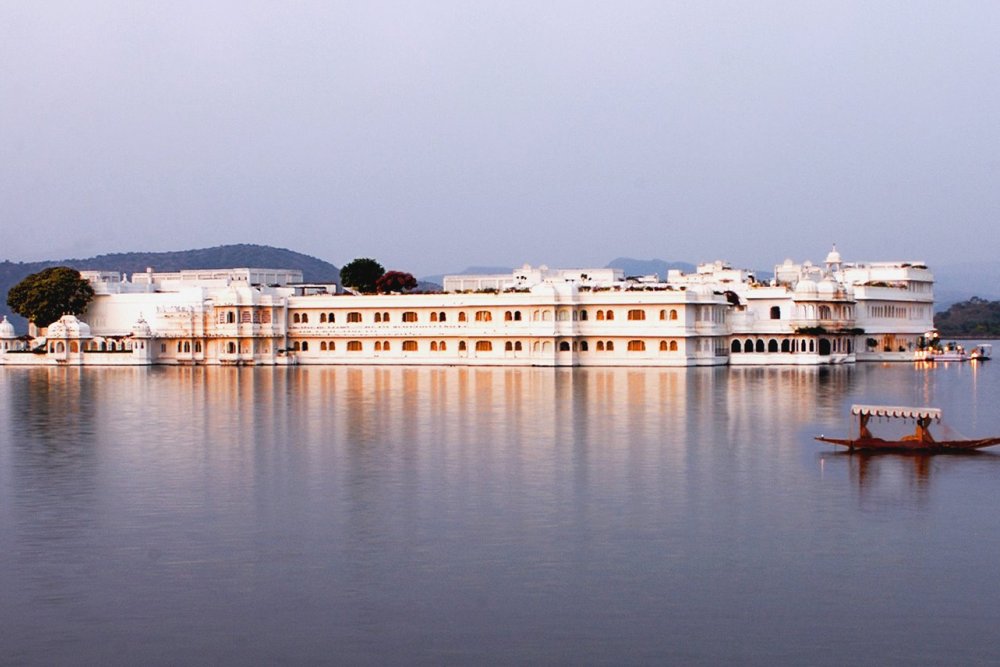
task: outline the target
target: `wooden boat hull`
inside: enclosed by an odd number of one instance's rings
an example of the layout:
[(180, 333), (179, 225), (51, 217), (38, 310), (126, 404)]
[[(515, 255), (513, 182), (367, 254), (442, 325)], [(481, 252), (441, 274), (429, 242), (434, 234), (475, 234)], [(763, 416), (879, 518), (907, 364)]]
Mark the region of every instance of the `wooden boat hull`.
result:
[(916, 451), (934, 453), (965, 451), (988, 447), (1000, 444), (1000, 437), (987, 438), (971, 440), (950, 440), (927, 442), (915, 440), (885, 440), (877, 438), (865, 439), (844, 439), (816, 436), (816, 440), (846, 447), (852, 450)]

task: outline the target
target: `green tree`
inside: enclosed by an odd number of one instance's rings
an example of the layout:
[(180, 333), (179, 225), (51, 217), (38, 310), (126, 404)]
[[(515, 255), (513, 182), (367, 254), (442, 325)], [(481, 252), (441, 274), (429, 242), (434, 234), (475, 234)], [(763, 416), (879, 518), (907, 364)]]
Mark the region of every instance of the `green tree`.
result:
[(379, 262), (370, 258), (357, 258), (348, 263), (341, 268), (340, 273), (341, 284), (363, 293), (370, 293), (376, 291), (376, 283), (385, 273), (385, 269)]
[(78, 315), (83, 313), (94, 296), (94, 292), (89, 282), (83, 279), (77, 270), (67, 267), (50, 267), (26, 277), (8, 291), (7, 304), (16, 313), (24, 317), (39, 327), (46, 327), (60, 318), (64, 314)]
[(380, 293), (397, 292), (403, 292), (414, 289), (418, 285), (417, 280), (409, 273), (392, 270), (387, 272), (378, 279), (375, 284), (376, 291)]

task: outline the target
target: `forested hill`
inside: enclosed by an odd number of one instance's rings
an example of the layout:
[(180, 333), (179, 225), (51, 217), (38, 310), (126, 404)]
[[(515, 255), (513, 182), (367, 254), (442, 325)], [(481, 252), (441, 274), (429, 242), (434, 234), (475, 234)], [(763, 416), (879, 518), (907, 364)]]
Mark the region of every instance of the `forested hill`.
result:
[(990, 301), (973, 296), (970, 300), (954, 304), (946, 311), (935, 314), (934, 320), (935, 326), (941, 337), (991, 337), (1000, 336), (1000, 301)]
[(26, 276), (51, 266), (68, 266), (81, 270), (106, 270), (129, 274), (145, 271), (148, 266), (159, 272), (179, 271), (185, 269), (208, 269), (250, 267), (295, 269), (302, 270), (305, 282), (322, 282), (339, 281), (339, 269), (326, 261), (286, 249), (254, 244), (237, 244), (209, 248), (167, 252), (137, 252), (108, 254), (82, 259), (47, 260), (38, 262), (16, 263), (8, 261), (0, 261), (0, 320), (5, 314), (20, 332), (26, 331), (26, 321), (11, 313), (6, 303), (7, 290)]

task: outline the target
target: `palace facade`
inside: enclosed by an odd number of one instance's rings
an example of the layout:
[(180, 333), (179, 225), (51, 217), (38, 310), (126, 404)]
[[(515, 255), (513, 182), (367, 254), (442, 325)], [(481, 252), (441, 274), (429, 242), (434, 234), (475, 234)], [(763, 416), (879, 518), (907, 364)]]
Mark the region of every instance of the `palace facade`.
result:
[(143, 272), (129, 278), (108, 272), (83, 272), (97, 294), (82, 318), (66, 316), (33, 337), (16, 337), (10, 322), (0, 322), (0, 364), (9, 365), (251, 365), (346, 364), (602, 366), (672, 366), (848, 363), (865, 359), (912, 360), (922, 335), (932, 329), (933, 277), (922, 262), (845, 264), (834, 248), (822, 266), (785, 261), (767, 281), (721, 262), (701, 265), (692, 275), (671, 271), (664, 280), (657, 276), (627, 277), (618, 269), (551, 269), (525, 266), (508, 274), (446, 277), (443, 293), (368, 295), (345, 294), (332, 284), (307, 284), (299, 271), (251, 268), (170, 273)]

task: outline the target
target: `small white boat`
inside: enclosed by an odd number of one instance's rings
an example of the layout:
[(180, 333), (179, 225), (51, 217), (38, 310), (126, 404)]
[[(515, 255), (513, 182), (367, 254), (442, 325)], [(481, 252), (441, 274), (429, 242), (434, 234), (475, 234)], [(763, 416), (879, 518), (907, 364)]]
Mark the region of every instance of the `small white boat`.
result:
[(992, 356), (992, 344), (977, 344), (972, 350), (969, 355), (969, 359), (975, 361), (982, 361), (989, 360)]

